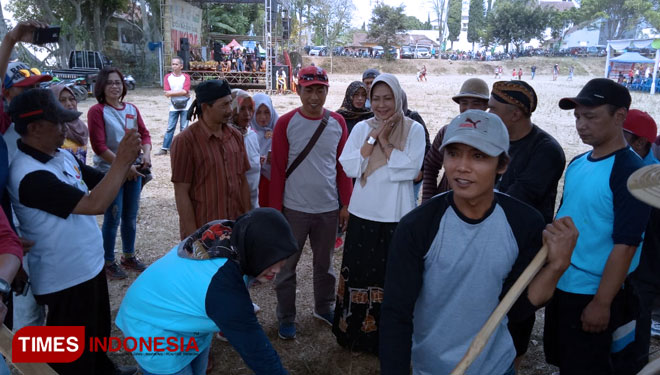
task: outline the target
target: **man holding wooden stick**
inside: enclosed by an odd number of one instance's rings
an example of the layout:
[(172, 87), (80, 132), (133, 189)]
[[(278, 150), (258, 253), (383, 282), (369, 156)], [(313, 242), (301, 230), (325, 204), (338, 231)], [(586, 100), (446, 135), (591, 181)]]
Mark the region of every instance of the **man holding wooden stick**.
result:
[(574, 109), (577, 132), (584, 143), (593, 146), (592, 150), (573, 159), (566, 169), (563, 199), (557, 217), (571, 216), (581, 234), (572, 257), (570, 266), (557, 284), (557, 292), (546, 309), (544, 348), (548, 363), (559, 366), (562, 375), (581, 374), (597, 374), (601, 375), (634, 373), (632, 363), (617, 363), (628, 343), (635, 339), (635, 318), (630, 311), (638, 305), (633, 299), (629, 282), (624, 286), (628, 274), (636, 269), (639, 262), (641, 243), (651, 208), (634, 198), (626, 188), (626, 181), (633, 172), (643, 166), (642, 160), (626, 143), (622, 129), (631, 103), (631, 96), (626, 88), (609, 79), (599, 78), (588, 82), (576, 97), (563, 99), (558, 103), (561, 109)]
[[(385, 283), (385, 299), (381, 309), (380, 361), (382, 374), (409, 374), (412, 359), (413, 374), (449, 374), (465, 353), (472, 340), (506, 292), (526, 267), (545, 242), (548, 249), (547, 262), (508, 314), (509, 319), (519, 321), (527, 318), (552, 297), (557, 282), (569, 264), (578, 233), (571, 219), (565, 218), (544, 226), (544, 219), (537, 210), (507, 195), (494, 191), (496, 176), (505, 172), (508, 164), (509, 137), (506, 127), (497, 115), (469, 109), (454, 119), (448, 127), (442, 146), (445, 170), (452, 191), (436, 196), (404, 217), (397, 227), (390, 250)], [(493, 375), (514, 375), (513, 362), (516, 351), (505, 319), (500, 323), (482, 353), (468, 370), (468, 374)]]

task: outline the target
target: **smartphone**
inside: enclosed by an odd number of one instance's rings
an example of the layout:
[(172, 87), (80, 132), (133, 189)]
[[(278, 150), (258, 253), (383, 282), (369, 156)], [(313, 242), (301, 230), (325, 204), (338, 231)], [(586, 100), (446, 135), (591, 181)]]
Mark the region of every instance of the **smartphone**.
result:
[(59, 41), (59, 39), (61, 28), (60, 26), (49, 26), (46, 28), (38, 28), (34, 31), (33, 38), (33, 44), (40, 45), (51, 43), (55, 43)]

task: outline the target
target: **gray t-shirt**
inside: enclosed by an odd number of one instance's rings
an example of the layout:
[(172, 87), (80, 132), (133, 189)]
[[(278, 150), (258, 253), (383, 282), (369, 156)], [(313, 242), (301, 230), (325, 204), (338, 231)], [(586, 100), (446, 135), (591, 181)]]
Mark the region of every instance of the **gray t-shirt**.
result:
[[(543, 217), (537, 210), (505, 194), (495, 192), (492, 208), (479, 221), (462, 216), (454, 204), (451, 191), (432, 198), (403, 217), (397, 227), (390, 246), (385, 279), (385, 298), (381, 308), (379, 354), (382, 375), (408, 373), (411, 363), (415, 374), (445, 375), (450, 373), (463, 357), (472, 341), (504, 295), (535, 256), (542, 244)], [(482, 352), (468, 369), (467, 374), (502, 375), (511, 365), (516, 353), (505, 318), (497, 328)], [(535, 308), (523, 292), (507, 315), (508, 319), (516, 322), (525, 320), (534, 314)]]
[[(423, 285), (416, 302), (413, 324), (414, 328), (412, 349), (413, 373), (417, 375), (436, 374), (449, 374), (467, 351), (475, 332), (479, 331), (499, 302), (503, 281), (511, 270), (518, 255), (518, 246), (501, 207), (496, 205), (493, 212), (480, 223), (465, 222), (450, 206), (446, 211), (434, 240), (424, 259)], [(510, 366), (516, 354), (512, 339), (507, 329), (506, 317), (496, 329), (482, 353), (469, 368), (466, 374), (495, 375), (503, 374)], [(443, 301), (442, 308), (437, 307), (436, 301)]]
[[(303, 161), (286, 180), (283, 201), (283, 206), (298, 211), (315, 214), (333, 211), (339, 209), (337, 181), (337, 168), (338, 148), (343, 132), (341, 124), (331, 115), (325, 128), (312, 149)], [(288, 122), (286, 133), (289, 144), (287, 169), (303, 150), (318, 127), (321, 121), (317, 119), (310, 119), (304, 116), (300, 111), (296, 111)]]

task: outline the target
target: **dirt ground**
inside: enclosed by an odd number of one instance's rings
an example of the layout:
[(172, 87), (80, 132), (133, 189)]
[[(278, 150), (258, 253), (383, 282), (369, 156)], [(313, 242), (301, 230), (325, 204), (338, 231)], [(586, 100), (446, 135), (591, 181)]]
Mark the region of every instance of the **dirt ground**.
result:
[[(369, 66), (378, 66), (383, 71), (396, 73), (408, 95), (409, 108), (419, 112), (426, 122), (432, 137), (458, 113), (458, 107), (451, 99), (465, 79), (476, 76), (493, 83), (492, 67), (504, 64), (504, 79), (510, 79), (506, 72), (521, 65), (525, 71), (524, 79), (529, 79), (529, 66), (534, 64), (540, 67), (535, 80), (529, 82), (536, 90), (540, 103), (532, 118), (533, 122), (556, 137), (565, 150), (567, 160), (588, 149), (579, 139), (575, 130), (572, 111), (562, 111), (556, 106), (561, 97), (576, 95), (584, 83), (594, 76), (601, 75), (604, 64), (603, 59), (564, 59), (559, 63), (565, 67), (576, 63), (576, 78), (569, 82), (564, 74), (554, 83), (549, 73), (554, 60), (530, 59), (488, 63), (433, 61), (405, 61), (387, 64), (380, 61), (356, 59), (333, 59), (333, 71), (343, 74), (330, 74), (330, 91), (325, 107), (335, 110), (340, 106), (346, 88), (350, 82), (361, 78), (361, 70)], [(277, 321), (275, 315), (276, 298), (271, 285), (262, 285), (251, 291), (254, 300), (262, 309), (258, 316), (259, 320), (286, 367), (294, 374), (376, 374), (380, 372), (377, 357), (349, 352), (337, 345), (329, 327), (312, 318), (313, 307), (311, 254), (307, 248), (298, 267), (297, 340), (281, 341), (277, 336)], [(148, 263), (154, 262), (178, 242), (178, 220), (170, 176), (170, 161), (168, 156), (152, 156), (154, 180), (145, 186), (142, 196), (138, 224), (136, 248), (139, 256)], [(168, 102), (159, 88), (143, 89), (129, 92), (125, 100), (134, 103), (139, 109), (151, 133), (154, 150), (159, 150), (167, 124)], [(545, 363), (542, 346), (543, 310), (537, 313), (537, 321), (529, 351), (520, 370), (521, 375), (549, 374), (557, 370)], [(212, 374), (250, 374), (251, 372), (230, 345), (215, 340), (213, 346), (216, 367)], [(128, 279), (110, 282), (112, 314), (116, 314), (124, 294), (138, 274), (132, 273)], [(656, 118), (660, 118), (660, 109), (657, 98), (633, 92), (633, 107), (647, 111)], [(296, 95), (273, 96), (273, 101), (280, 116), (300, 104)], [(428, 82), (417, 83), (414, 74), (423, 62), (429, 69)], [(129, 353), (112, 353), (113, 359), (120, 363), (134, 363)], [(79, 104), (79, 109), (84, 112), (96, 101), (91, 98)], [(340, 265), (342, 253), (340, 248), (335, 254), (335, 269)], [(329, 59), (318, 59), (316, 64), (329, 68)], [(658, 340), (654, 340), (652, 352), (658, 351)], [(113, 336), (122, 335), (114, 326)], [(122, 249), (119, 240), (116, 249)]]

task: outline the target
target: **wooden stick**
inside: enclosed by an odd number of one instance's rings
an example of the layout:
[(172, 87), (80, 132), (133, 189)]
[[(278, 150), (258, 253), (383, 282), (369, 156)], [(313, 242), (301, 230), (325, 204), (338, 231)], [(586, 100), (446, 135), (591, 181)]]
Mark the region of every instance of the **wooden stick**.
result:
[(498, 326), (503, 318), (508, 312), (524, 290), (543, 266), (546, 262), (548, 251), (546, 246), (544, 245), (513, 285), (499, 304), (473, 340), (468, 350), (462, 359), (452, 372), (451, 375), (463, 375), (468, 368), (479, 355), (487, 343), (490, 337)]
[(637, 375), (656, 375), (660, 374), (660, 358), (657, 359), (647, 364)]
[[(24, 375), (58, 375), (47, 363), (13, 363), (13, 366), (17, 369)], [(0, 329), (0, 353), (5, 356), (8, 363), (11, 363), (12, 353), (12, 344), (13, 334), (3, 323)]]

